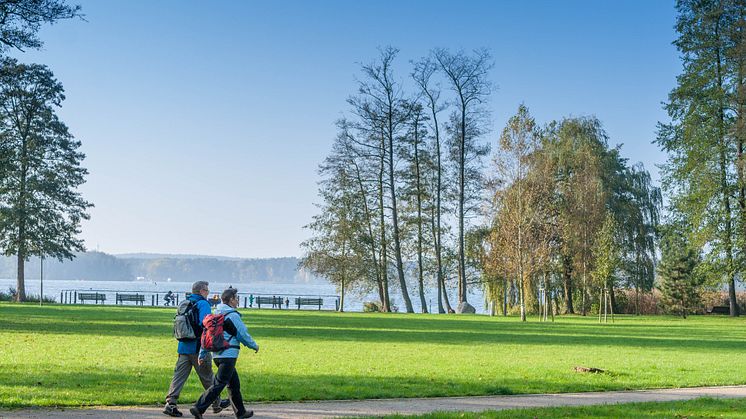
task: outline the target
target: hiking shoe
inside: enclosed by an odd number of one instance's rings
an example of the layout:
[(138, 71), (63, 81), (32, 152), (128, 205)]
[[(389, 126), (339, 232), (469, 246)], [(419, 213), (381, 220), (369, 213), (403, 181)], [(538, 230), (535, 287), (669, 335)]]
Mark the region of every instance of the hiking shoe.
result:
[(253, 410), (247, 410), (243, 415), (239, 416), (237, 416), (237, 419), (244, 419), (252, 417), (254, 414)]
[(219, 405), (213, 405), (213, 407), (212, 411), (216, 414), (227, 408), (231, 405), (231, 403), (229, 399), (221, 399)]
[(178, 409), (176, 404), (166, 404), (163, 411), (164, 414), (174, 417), (182, 417), (183, 415)]
[(190, 413), (197, 419), (203, 419), (203, 415), (202, 414), (197, 407), (191, 407), (190, 409)]

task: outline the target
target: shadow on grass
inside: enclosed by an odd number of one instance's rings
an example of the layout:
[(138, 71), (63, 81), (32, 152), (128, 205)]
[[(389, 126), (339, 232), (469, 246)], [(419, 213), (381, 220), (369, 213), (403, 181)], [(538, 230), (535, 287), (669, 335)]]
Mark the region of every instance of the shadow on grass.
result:
[[(446, 379), (405, 376), (376, 377), (372, 376), (323, 374), (303, 376), (288, 374), (268, 374), (256, 376), (239, 367), (243, 395), (250, 402), (289, 400), (293, 401), (414, 397), (430, 397), (500, 395), (541, 392), (577, 392), (622, 389), (623, 385), (610, 382), (589, 383), (580, 381), (560, 383), (518, 378), (496, 378), (489, 382), (453, 377)], [(172, 368), (150, 369), (146, 372), (126, 371), (116, 368), (97, 367), (84, 371), (48, 371), (37, 377), (20, 376), (6, 370), (0, 373), (0, 407), (117, 405), (142, 405), (162, 403), (170, 383)], [(195, 374), (191, 375), (180, 400), (181, 404), (192, 403), (202, 391)], [(9, 393), (23, 396), (18, 398), (8, 397)]]
[[(333, 341), (371, 343), (424, 343), (462, 346), (480, 344), (546, 345), (640, 347), (665, 349), (672, 348), (697, 351), (741, 351), (746, 334), (737, 329), (727, 333), (722, 329), (694, 324), (630, 324), (598, 325), (586, 319), (573, 319), (567, 323), (524, 323), (472, 316), (448, 318), (438, 317), (391, 316), (337, 315), (333, 313), (263, 312), (249, 310), (244, 312), (244, 319), (255, 338), (275, 338), (304, 341)], [(4, 330), (13, 332), (156, 338), (165, 338), (171, 335), (172, 311), (124, 307), (104, 307), (3, 305)]]

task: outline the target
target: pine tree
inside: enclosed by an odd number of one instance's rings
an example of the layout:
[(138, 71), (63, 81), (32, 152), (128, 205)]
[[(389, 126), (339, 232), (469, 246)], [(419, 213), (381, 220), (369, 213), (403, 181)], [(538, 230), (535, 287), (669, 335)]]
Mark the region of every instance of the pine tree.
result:
[(66, 125), (58, 118), (56, 111), (64, 99), (63, 88), (47, 67), (36, 64), (29, 65), (19, 64), (15, 59), (4, 59), (0, 66), (0, 172), (0, 246), (6, 255), (17, 255), (17, 301), (25, 300), (25, 262), (32, 256), (73, 259), (75, 251), (84, 251), (83, 242), (79, 237), (81, 220), (88, 219), (87, 208), (93, 206), (83, 199), (77, 188), (85, 182), (86, 169), (80, 166), (85, 156), (78, 150), (81, 143), (70, 134)]
[(660, 287), (666, 307), (672, 312), (680, 315), (684, 318), (698, 307), (700, 303), (699, 294), (701, 282), (695, 272), (699, 259), (695, 250), (690, 247), (681, 239), (681, 235), (672, 233), (667, 237), (662, 246), (662, 257), (658, 269), (658, 274), (660, 278)]
[(669, 160), (663, 168), (663, 187), (671, 197), (669, 211), (673, 217), (684, 220), (691, 230), (684, 232), (697, 249), (704, 251), (704, 262), (710, 267), (706, 270), (728, 287), (731, 316), (739, 316), (734, 283), (740, 269), (736, 245), (739, 241), (737, 234), (736, 192), (740, 171), (736, 166), (741, 154), (733, 135), (735, 118), (728, 100), (732, 96), (734, 72), (738, 73), (738, 59), (734, 58), (733, 37), (734, 15), (739, 14), (740, 7), (731, 7), (735, 2), (720, 0), (681, 0), (676, 4), (679, 14), (676, 27), (680, 37), (674, 42), (681, 54), (684, 69), (677, 79), (677, 85), (670, 94), (666, 109), (671, 119), (670, 123), (660, 125), (657, 142), (669, 155)]

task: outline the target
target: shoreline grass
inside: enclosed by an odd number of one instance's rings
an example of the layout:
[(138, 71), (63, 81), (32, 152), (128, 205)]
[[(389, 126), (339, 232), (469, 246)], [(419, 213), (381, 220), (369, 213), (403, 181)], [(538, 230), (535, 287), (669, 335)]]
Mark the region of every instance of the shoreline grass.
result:
[[(312, 400), (549, 393), (746, 384), (737, 366), (746, 362), (746, 351), (741, 350), (746, 337), (746, 319), (721, 317), (695, 317), (685, 320), (669, 317), (620, 316), (615, 324), (600, 325), (594, 317), (562, 316), (554, 323), (522, 322), (510, 317), (343, 313), (305, 311), (241, 310), (251, 333), (261, 346), (259, 354), (243, 350), (238, 362), (244, 397), (249, 401)], [(144, 405), (162, 403), (173, 372), (177, 342), (170, 336), (174, 309), (100, 306), (46, 306), (0, 303), (0, 313), (5, 325), (0, 332), (0, 407), (119, 405)], [(202, 392), (195, 374), (191, 376), (182, 394), (181, 403), (192, 402)], [(603, 374), (583, 374), (572, 371), (575, 366), (597, 367), (608, 371)]]

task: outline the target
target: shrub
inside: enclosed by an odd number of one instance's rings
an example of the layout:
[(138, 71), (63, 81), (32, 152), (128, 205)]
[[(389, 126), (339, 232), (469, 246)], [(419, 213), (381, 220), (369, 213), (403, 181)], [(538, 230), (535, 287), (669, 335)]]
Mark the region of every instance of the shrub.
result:
[[(36, 294), (28, 294), (27, 293), (25, 302), (33, 302), (38, 303), (40, 299), (40, 295)], [(45, 295), (43, 301), (45, 303), (56, 303), (56, 298)]]
[(9, 287), (7, 292), (0, 291), (0, 301), (14, 301), (17, 292), (15, 288), (11, 287)]
[(649, 292), (640, 291), (639, 294), (633, 289), (623, 289), (615, 291), (616, 300), (617, 304), (616, 309), (619, 314), (637, 314), (637, 308), (639, 298), (639, 313), (642, 315), (654, 315), (661, 314), (661, 295), (659, 290), (655, 289)]
[[(10, 287), (7, 292), (0, 291), (0, 301), (15, 301), (17, 291), (14, 287)], [(27, 294), (25, 302), (34, 302), (38, 303), (40, 299), (40, 295), (36, 294)], [(55, 297), (45, 296), (42, 302), (49, 303), (56, 303)]]
[(366, 312), (380, 312), (380, 303), (376, 302), (364, 302), (363, 305), (363, 311)]

